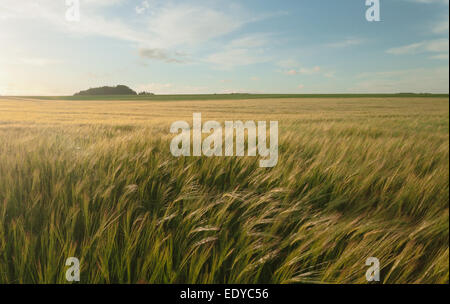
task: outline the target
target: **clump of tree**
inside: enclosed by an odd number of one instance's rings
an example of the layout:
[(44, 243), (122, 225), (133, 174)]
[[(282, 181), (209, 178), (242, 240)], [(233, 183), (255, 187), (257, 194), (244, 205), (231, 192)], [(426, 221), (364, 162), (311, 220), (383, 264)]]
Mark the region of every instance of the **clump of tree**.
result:
[(144, 96), (152, 96), (156, 94), (153, 93), (144, 91), (142, 92), (141, 92), (137, 95)]
[(91, 88), (87, 90), (78, 92), (79, 93), (74, 94), (74, 96), (95, 95), (138, 95), (135, 91), (128, 87), (124, 85), (118, 85), (115, 87), (111, 87), (107, 86), (95, 88)]

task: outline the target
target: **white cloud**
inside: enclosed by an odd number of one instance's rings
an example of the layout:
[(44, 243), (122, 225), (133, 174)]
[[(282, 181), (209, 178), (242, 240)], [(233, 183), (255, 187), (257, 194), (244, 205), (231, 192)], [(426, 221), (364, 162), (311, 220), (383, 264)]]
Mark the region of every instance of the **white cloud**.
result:
[(238, 6), (234, 5), (224, 5), (219, 9), (200, 5), (174, 4), (163, 2), (142, 2), (139, 8), (152, 9), (151, 19), (143, 14), (139, 19), (132, 22), (115, 17), (109, 17), (98, 9), (102, 7), (124, 4), (126, 0), (88, 0), (81, 2), (81, 22), (66, 22), (65, 17), (66, 7), (63, 2), (51, 0), (21, 1), (13, 0), (3, 0), (0, 4), (1, 21), (15, 19), (32, 25), (47, 24), (54, 30), (72, 34), (108, 37), (131, 42), (145, 48), (160, 49), (168, 49), (181, 46), (195, 46), (211, 39), (225, 35), (237, 30), (245, 24), (258, 20), (258, 18), (253, 18)]
[[(52, 30), (72, 34), (97, 36), (101, 36), (142, 43), (149, 40), (149, 35), (144, 31), (137, 31), (119, 19), (115, 18), (106, 18), (98, 13), (98, 9), (123, 3), (125, 0), (87, 0), (80, 4), (81, 18), (80, 22), (68, 22), (65, 18), (65, 13), (68, 7), (66, 6), (64, 1), (44, 0), (28, 1), (2, 0), (0, 7), (0, 11), (3, 9), (8, 17), (6, 21), (17, 20), (24, 26), (27, 24), (31, 26), (40, 26), (44, 25)], [(42, 34), (48, 36), (50, 32), (46, 32)], [(2, 26), (8, 28), (8, 24)]]
[(228, 70), (238, 66), (242, 66), (265, 62), (270, 61), (270, 58), (264, 55), (259, 52), (259, 54), (254, 52), (254, 50), (242, 48), (229, 48), (210, 55), (206, 58), (206, 62), (212, 63), (216, 68)]
[(441, 54), (430, 56), (430, 59), (448, 60), (449, 58), (449, 53), (444, 53), (442, 54)]
[(351, 46), (358, 45), (364, 42), (364, 40), (359, 38), (347, 38), (340, 41), (335, 42), (327, 44), (328, 47), (337, 48), (342, 48)]
[(240, 37), (233, 40), (220, 50), (208, 56), (205, 61), (214, 64), (215, 67), (219, 69), (231, 69), (235, 67), (267, 62), (273, 59), (265, 54), (266, 46), (271, 43), (270, 34), (257, 33)]
[[(269, 57), (264, 54), (264, 46), (269, 45), (272, 39), (269, 34), (258, 33), (242, 36), (230, 42), (226, 48), (218, 47), (209, 41), (237, 31), (247, 24), (273, 16), (273, 14), (259, 15), (247, 12), (239, 5), (231, 3), (222, 3), (220, 7), (209, 2), (177, 3), (155, 0), (143, 0), (129, 10), (135, 8), (137, 13), (136, 19), (131, 22), (120, 17), (108, 15), (104, 8), (122, 5), (127, 0), (86, 0), (81, 2), (81, 22), (68, 22), (65, 18), (66, 7), (64, 1), (44, 0), (27, 1), (1, 0), (0, 7), (0, 27), (7, 28), (18, 28), (9, 21), (15, 22), (21, 26), (44, 27), (46, 31), (41, 31), (43, 36), (51, 38), (51, 31), (61, 32), (80, 37), (89, 36), (107, 37), (127, 42), (139, 50), (139, 55), (144, 58), (170, 63), (182, 63), (186, 62), (185, 52), (193, 54), (207, 44), (210, 55), (204, 55), (203, 60), (193, 60), (213, 64), (215, 68), (224, 69), (270, 61)], [(5, 44), (14, 45), (11, 36)]]
[(449, 39), (447, 38), (440, 39), (424, 41), (403, 46), (389, 49), (388, 48), (387, 53), (397, 55), (413, 54), (428, 53), (449, 53)]
[(264, 46), (270, 43), (270, 35), (266, 33), (255, 33), (257, 34), (246, 35), (242, 37), (238, 38), (234, 40), (230, 43), (229, 47), (236, 48), (255, 48)]
[(284, 69), (294, 69), (300, 67), (300, 63), (297, 60), (293, 59), (285, 59), (278, 61), (277, 64), (280, 67)]
[(148, 10), (150, 7), (150, 5), (148, 1), (146, 0), (144, 1), (142, 1), (142, 3), (140, 5), (135, 7), (135, 10), (137, 14), (141, 14)]
[(297, 74), (308, 75), (316, 74), (320, 72), (321, 72), (321, 67), (317, 66), (315, 66), (311, 68), (304, 68), (304, 67), (297, 69), (291, 69), (285, 72), (285, 74), (290, 75), (299, 75)]
[(449, 16), (447, 15), (443, 20), (435, 24), (432, 29), (432, 32), (436, 34), (445, 34), (449, 32)]
[(321, 67), (317, 66), (316, 66), (312, 68), (301, 68), (299, 71), (300, 74), (309, 74), (307, 75), (312, 74), (319, 73), (321, 71)]
[(148, 29), (152, 34), (153, 39), (149, 44), (156, 44), (160, 47), (170, 47), (182, 45), (188, 45), (192, 46), (223, 35), (228, 34), (238, 29), (246, 23), (248, 19), (242, 18), (239, 14), (241, 13), (232, 14), (206, 7), (185, 5), (171, 5), (161, 8), (155, 16), (149, 20)]
[(282, 60), (277, 63), (283, 70), (279, 71), (285, 74), (290, 76), (301, 75), (319, 75), (328, 78), (334, 78), (336, 73), (335, 71), (325, 70), (320, 66), (307, 67), (303, 67), (298, 61), (291, 59), (285, 59), (287, 60)]

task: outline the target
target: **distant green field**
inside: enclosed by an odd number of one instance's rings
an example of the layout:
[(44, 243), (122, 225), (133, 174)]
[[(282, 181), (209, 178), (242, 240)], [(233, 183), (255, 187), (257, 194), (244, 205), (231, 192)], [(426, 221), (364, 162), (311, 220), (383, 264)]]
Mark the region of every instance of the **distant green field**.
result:
[(425, 93), (421, 94), (405, 93), (401, 93), (397, 94), (209, 94), (187, 95), (148, 95), (144, 96), (132, 95), (103, 95), (81, 96), (29, 96), (25, 98), (48, 100), (144, 100), (167, 101), (192, 100), (229, 100), (252, 99), (269, 99), (292, 98), (382, 98), (405, 97), (419, 97), (444, 98), (450, 96), (447, 94), (429, 94)]

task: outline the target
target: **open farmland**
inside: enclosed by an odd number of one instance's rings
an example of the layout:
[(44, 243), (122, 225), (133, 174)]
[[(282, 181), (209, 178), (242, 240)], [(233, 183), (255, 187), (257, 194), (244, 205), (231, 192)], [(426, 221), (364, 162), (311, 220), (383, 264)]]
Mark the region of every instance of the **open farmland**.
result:
[[(449, 283), (449, 97), (424, 98), (416, 97), (306, 98), (166, 101), (150, 100), (47, 100), (43, 98), (0, 98), (0, 283), (65, 283), (65, 262), (68, 257), (78, 257), (81, 262), (81, 281), (85, 283), (366, 283), (367, 257), (377, 257), (381, 264), (381, 281), (385, 283)], [(201, 112), (203, 120), (279, 120), (279, 161), (275, 168), (260, 168), (256, 157), (173, 157), (168, 147), (174, 135), (169, 132), (171, 123), (179, 119), (191, 122), (193, 112)]]

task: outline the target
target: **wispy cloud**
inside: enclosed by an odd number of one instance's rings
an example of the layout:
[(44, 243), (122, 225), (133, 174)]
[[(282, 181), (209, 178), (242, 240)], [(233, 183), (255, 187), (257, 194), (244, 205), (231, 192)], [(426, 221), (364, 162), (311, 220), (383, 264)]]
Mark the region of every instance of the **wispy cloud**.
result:
[(323, 68), (323, 67), (316, 65), (317, 66), (308, 67), (302, 66), (297, 60), (291, 59), (285, 59), (277, 62), (277, 65), (282, 68), (281, 72), (286, 75), (290, 76), (301, 75), (319, 75), (328, 78), (334, 78), (336, 74), (336, 71), (331, 71)]
[(139, 55), (143, 58), (148, 59), (157, 60), (169, 63), (185, 63), (186, 61), (186, 55), (179, 52), (171, 53), (168, 51), (161, 49), (156, 49), (142, 48), (140, 49), (139, 50)]
[(206, 62), (213, 64), (215, 68), (228, 70), (238, 66), (243, 66), (266, 62), (270, 61), (272, 59), (261, 52), (256, 53), (252, 50), (247, 48), (230, 48), (210, 55), (206, 58)]
[(141, 1), (143, 2), (139, 5), (135, 7), (135, 10), (137, 14), (141, 14), (148, 10), (150, 7), (149, 1), (145, 0), (146, 1)]
[(432, 29), (432, 32), (436, 34), (447, 34), (449, 31), (449, 16), (447, 15), (443, 20), (435, 24)]
[(358, 38), (347, 38), (342, 40), (327, 44), (328, 47), (337, 48), (344, 48), (346, 47), (358, 45), (363, 43), (364, 41), (364, 39)]
[(322, 71), (320, 66), (313, 66), (315, 67), (307, 68), (303, 67), (298, 69), (291, 69), (286, 71), (285, 74), (290, 75), (299, 75), (297, 74), (308, 75), (316, 74)]
[[(121, 82), (125, 79), (131, 84), (143, 84), (150, 92), (194, 92), (203, 87), (196, 84), (205, 82), (212, 90), (247, 91), (270, 90), (283, 91), (297, 90), (299, 82), (309, 90), (341, 90), (346, 82), (352, 83), (351, 71), (358, 71), (362, 68), (377, 70), (387, 65), (402, 68), (408, 65), (425, 68), (445, 64), (449, 57), (447, 0), (403, 0), (403, 6), (392, 6), (392, 13), (400, 17), (393, 22), (380, 25), (384, 29), (372, 31), (370, 39), (380, 43), (369, 45), (363, 16), (347, 15), (353, 22), (341, 22), (351, 5), (346, 2), (336, 7), (336, 13), (329, 16), (329, 26), (326, 32), (315, 23), (322, 13), (319, 7), (298, 1), (281, 5), (289, 14), (277, 11), (272, 0), (261, 0), (257, 8), (244, 1), (174, 0), (81, 0), (81, 22), (69, 22), (65, 19), (66, 5), (65, 0), (0, 0), (0, 45), (9, 46), (0, 49), (0, 82), (15, 92), (20, 88), (24, 90), (34, 82), (42, 82), (36, 89), (49, 89), (53, 86), (67, 86), (68, 93), (92, 85), (93, 80), (85, 76), (92, 71), (96, 72), (95, 84), (102, 81)], [(411, 76), (403, 71), (399, 76), (410, 81), (398, 82), (394, 79), (374, 81), (374, 91), (381, 91), (397, 84), (406, 91), (407, 84), (416, 85)], [(135, 74), (136, 62), (144, 65), (158, 60), (158, 66), (170, 64), (162, 74), (146, 68)], [(41, 70), (35, 67), (45, 67), (49, 83), (38, 80)], [(417, 17), (413, 20), (398, 10), (407, 7)], [(128, 68), (130, 73), (107, 73), (120, 68)], [(236, 79), (231, 84), (220, 82), (220, 79)], [(392, 55), (403, 57), (398, 62), (392, 61)], [(427, 82), (433, 76), (444, 77), (430, 72)], [(369, 85), (371, 78), (359, 80)], [(407, 30), (416, 25), (421, 31)], [(69, 81), (64, 77), (71, 70)], [(448, 87), (440, 81), (442, 89)], [(424, 8), (428, 14), (420, 14)], [(416, 73), (414, 78), (421, 79)]]
[(226, 9), (222, 10), (201, 6), (195, 6), (182, 4), (172, 5), (163, 6), (149, 21), (147, 29), (152, 33), (153, 39), (152, 43), (157, 44), (162, 47), (170, 47), (180, 45), (188, 45), (192, 46), (230, 33), (242, 27), (247, 21), (239, 16), (241, 12), (226, 12)]
[(266, 55), (265, 49), (272, 41), (269, 34), (257, 33), (239, 37), (233, 40), (224, 47), (221, 50), (207, 56), (206, 61), (213, 64), (217, 69), (231, 69), (238, 66), (244, 66), (271, 61), (272, 59), (270, 56)]
[[(0, 7), (3, 19), (7, 18), (42, 23), (50, 25), (52, 29), (73, 35), (106, 37), (133, 43), (139, 50), (139, 56), (170, 63), (185, 61), (178, 56), (174, 56), (177, 51), (192, 48), (199, 48), (210, 40), (232, 33), (249, 23), (261, 20), (267, 16), (259, 16), (248, 12), (239, 5), (231, 3), (223, 4), (218, 8), (211, 5), (196, 3), (178, 3), (150, 0), (142, 1), (135, 9), (138, 14), (137, 20), (133, 22), (116, 17), (110, 18), (98, 9), (123, 4), (126, 0), (87, 0), (81, 3), (81, 22), (71, 23), (66, 21), (64, 17), (65, 5), (51, 0), (40, 0), (36, 2), (9, 0), (2, 0)], [(246, 63), (261, 62), (262, 56), (253, 56), (248, 50), (267, 43), (267, 36), (262, 34), (244, 36), (232, 42), (228, 49), (211, 55), (208, 60), (212, 63), (218, 64), (224, 60), (228, 60), (231, 56), (238, 55), (242, 56), (241, 60), (230, 60), (229, 66), (240, 65)], [(151, 9), (151, 18), (143, 13)]]
[(449, 53), (449, 38), (443, 38), (441, 39), (429, 40), (411, 44), (399, 47), (392, 48), (387, 50), (387, 53), (397, 55), (417, 54), (426, 53)]
[(231, 48), (255, 48), (262, 47), (270, 43), (272, 38), (270, 34), (266, 33), (257, 33), (253, 34), (248, 34), (233, 40), (231, 42), (229, 46)]
[[(245, 24), (252, 21), (244, 10), (237, 6), (226, 6), (219, 10), (211, 7), (189, 4), (175, 4), (164, 2), (152, 5), (152, 18), (144, 18), (135, 23), (131, 23), (116, 17), (108, 18), (97, 9), (101, 7), (119, 5), (125, 0), (108, 1), (104, 0), (87, 0), (82, 3), (81, 21), (74, 23), (67, 22), (64, 17), (65, 5), (51, 0), (28, 1), (2, 0), (0, 7), (3, 11), (2, 16), (24, 20), (33, 20), (54, 25), (54, 29), (67, 32), (88, 35), (109, 37), (138, 43), (151, 48), (167, 48), (178, 45), (199, 43), (233, 32)], [(139, 12), (144, 12), (140, 9), (146, 9), (151, 6), (148, 1), (144, 1), (139, 7)]]
[(444, 53), (442, 54), (441, 54), (430, 56), (430, 59), (447, 60), (449, 59), (449, 55), (448, 53)]

